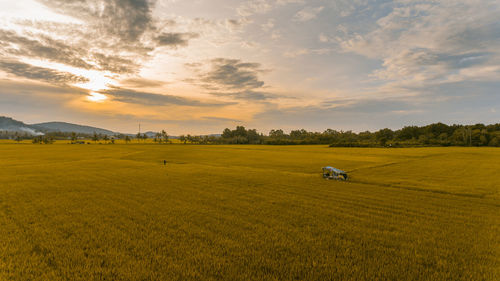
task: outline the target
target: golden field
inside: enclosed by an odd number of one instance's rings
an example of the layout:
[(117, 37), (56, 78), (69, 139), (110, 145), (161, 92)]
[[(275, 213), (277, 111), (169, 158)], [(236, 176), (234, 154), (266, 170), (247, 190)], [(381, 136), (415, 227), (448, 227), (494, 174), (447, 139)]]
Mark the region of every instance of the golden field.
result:
[[(496, 148), (330, 148), (323, 146), (211, 146), (172, 144), (69, 145), (61, 140), (52, 145), (38, 145), (1, 141), (0, 149), (0, 280), (500, 280), (500, 150)], [(350, 180), (346, 182), (324, 180), (321, 176), (321, 166), (331, 165), (349, 172)]]

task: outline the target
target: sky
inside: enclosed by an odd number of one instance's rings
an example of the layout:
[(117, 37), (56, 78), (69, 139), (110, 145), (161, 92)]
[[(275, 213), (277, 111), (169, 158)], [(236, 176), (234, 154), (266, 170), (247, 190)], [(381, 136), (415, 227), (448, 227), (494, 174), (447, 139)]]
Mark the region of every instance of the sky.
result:
[(443, 122), (449, 124), (500, 123), (500, 1), (480, 0), (421, 1), (311, 0), (0, 0), (0, 114), (29, 123), (60, 121), (95, 126), (127, 133), (137, 132), (140, 123), (142, 130), (156, 131), (164, 129), (171, 135), (220, 133), (224, 128), (240, 125), (266, 133), (272, 129), (322, 131), (328, 129), (362, 131)]

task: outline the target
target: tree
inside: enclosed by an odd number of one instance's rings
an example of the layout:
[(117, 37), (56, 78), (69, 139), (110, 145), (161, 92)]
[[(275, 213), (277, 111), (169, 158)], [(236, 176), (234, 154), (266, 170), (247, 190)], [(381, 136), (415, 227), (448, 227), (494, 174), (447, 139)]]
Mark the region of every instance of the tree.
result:
[(224, 129), (224, 130), (222, 134), (222, 138), (224, 138), (228, 139), (233, 137), (232, 131), (228, 128)]
[(260, 142), (261, 137), (260, 136), (255, 129), (251, 129), (247, 131), (247, 135), (248, 143), (253, 144), (261, 143)]
[(77, 141), (77, 134), (74, 132), (72, 132), (71, 135), (71, 139), (72, 143)]
[(50, 136), (45, 136), (42, 140), (44, 144), (52, 144), (54, 141), (54, 139)]
[(497, 147), (500, 145), (500, 143), (497, 137), (492, 138), (489, 142), (488, 145), (488, 146)]
[(186, 142), (187, 140), (185, 135), (181, 135), (179, 138), (179, 140), (185, 144), (186, 144)]
[(145, 142), (146, 139), (148, 139), (148, 137), (146, 133), (145, 132), (142, 136), (142, 138)]
[(165, 130), (162, 130), (161, 133), (161, 138), (165, 141), (163, 142), (167, 143), (169, 139), (169, 136)]
[(136, 138), (139, 142), (142, 137), (140, 132), (138, 132), (136, 136)]
[(281, 139), (285, 137), (285, 135), (282, 129), (274, 130), (274, 129), (270, 131), (269, 134), (270, 137), (276, 139)]
[(92, 142), (93, 140), (96, 144), (97, 141), (99, 141), (99, 135), (95, 132), (94, 131), (92, 138)]
[(234, 132), (233, 136), (246, 137), (247, 137), (247, 131), (244, 126), (237, 126), (235, 131)]
[(385, 146), (387, 141), (392, 140), (394, 135), (394, 132), (391, 130), (387, 128), (383, 129), (382, 129), (377, 132), (376, 133), (376, 138), (378, 142), (379, 142), (381, 146)]
[(104, 135), (103, 139), (105, 142), (106, 144), (109, 139), (108, 135)]
[(403, 140), (418, 139), (420, 133), (419, 132), (419, 127), (415, 126), (405, 126), (397, 132), (397, 137), (395, 137), (399, 140)]
[(125, 136), (125, 141), (127, 145), (131, 140), (129, 136), (127, 136), (129, 135)]

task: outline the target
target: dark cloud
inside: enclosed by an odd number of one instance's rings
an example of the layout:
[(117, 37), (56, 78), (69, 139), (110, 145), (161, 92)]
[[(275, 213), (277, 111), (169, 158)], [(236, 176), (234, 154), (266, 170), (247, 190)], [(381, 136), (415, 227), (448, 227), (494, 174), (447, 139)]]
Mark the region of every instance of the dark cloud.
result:
[(166, 82), (142, 78), (130, 78), (120, 81), (120, 84), (123, 86), (135, 88), (160, 87), (164, 85), (167, 84)]
[[(198, 37), (196, 33), (185, 33), (165, 32), (161, 33), (152, 16), (152, 10), (157, 0), (37, 0), (57, 13), (80, 19), (82, 23), (62, 23), (31, 21), (18, 22), (30, 28), (21, 33), (0, 29), (0, 54), (14, 58), (20, 57), (41, 59), (89, 70), (107, 71), (119, 74), (133, 74), (138, 72), (142, 63), (150, 57), (149, 53), (158, 47), (168, 47), (175, 48), (187, 46), (190, 39)], [(175, 25), (175, 21), (164, 20), (158, 22), (162, 31), (171, 28)]]
[(201, 117), (202, 120), (214, 121), (231, 122), (243, 122), (240, 120), (229, 118), (218, 117), (204, 116), (206, 117)]
[[(167, 46), (175, 48), (188, 45), (188, 40), (198, 37), (198, 34), (192, 33), (164, 32), (157, 36), (155, 35), (165, 28), (171, 29), (176, 23), (172, 20), (163, 20), (155, 22), (152, 15), (152, 11), (157, 1), (153, 0), (99, 0), (95, 1), (83, 0), (38, 0), (48, 7), (59, 13), (72, 16), (86, 22), (85, 28), (90, 32), (94, 40), (98, 40), (101, 47), (118, 47), (132, 51), (141, 52), (145, 54), (150, 51), (159, 46)], [(155, 46), (147, 46), (149, 41), (154, 41)]]
[(113, 0), (99, 1), (77, 0), (38, 0), (43, 4), (59, 13), (71, 16), (80, 19), (93, 25), (93, 28), (101, 34), (114, 37), (126, 42), (137, 42), (146, 31), (153, 29), (153, 22), (151, 10), (156, 1), (152, 0)]
[(126, 73), (134, 73), (138, 71), (139, 65), (138, 63), (130, 59), (125, 58), (120, 56), (112, 55), (107, 55), (100, 53), (91, 53), (90, 56), (92, 61), (98, 65), (100, 70), (105, 70), (110, 72), (123, 74)]
[(87, 78), (75, 75), (70, 73), (57, 71), (56, 70), (40, 67), (35, 66), (21, 62), (12, 60), (0, 60), (0, 69), (8, 73), (13, 74), (17, 76), (35, 80), (58, 84), (83, 83), (90, 81)]
[(47, 36), (40, 36), (36, 39), (22, 36), (12, 31), (0, 30), (0, 45), (3, 47), (4, 51), (13, 55), (19, 55), (49, 60), (85, 69), (90, 69), (95, 67), (81, 59), (82, 55), (86, 53), (84, 50), (70, 46), (60, 41), (55, 40)]
[(177, 48), (175, 47), (183, 46), (187, 46), (190, 39), (197, 38), (199, 35), (195, 33), (162, 33), (161, 35), (156, 38), (156, 40), (159, 46), (167, 46)]
[(211, 61), (211, 69), (208, 73), (202, 74), (199, 80), (206, 89), (215, 90), (237, 90), (246, 91), (264, 87), (264, 82), (258, 79), (258, 74), (262, 71), (260, 68), (260, 64), (256, 63), (244, 63), (239, 60), (233, 59), (218, 58)]
[(169, 95), (156, 94), (136, 91), (128, 89), (120, 88), (114, 88), (105, 91), (101, 91), (101, 93), (110, 96), (115, 100), (127, 103), (138, 104), (153, 106), (175, 105), (186, 106), (199, 106), (216, 107), (225, 106), (233, 103), (207, 103), (201, 102), (197, 100), (189, 99), (181, 97)]
[(6, 53), (11, 55), (50, 60), (51, 61), (60, 63), (79, 68), (108, 71), (116, 73), (134, 73), (139, 67), (137, 63), (129, 59), (119, 56), (105, 54), (97, 52), (90, 52), (85, 48), (76, 44), (71, 46), (61, 41), (49, 37), (45, 35), (31, 35), (31, 38), (18, 34), (14, 32), (0, 29), (0, 49)]

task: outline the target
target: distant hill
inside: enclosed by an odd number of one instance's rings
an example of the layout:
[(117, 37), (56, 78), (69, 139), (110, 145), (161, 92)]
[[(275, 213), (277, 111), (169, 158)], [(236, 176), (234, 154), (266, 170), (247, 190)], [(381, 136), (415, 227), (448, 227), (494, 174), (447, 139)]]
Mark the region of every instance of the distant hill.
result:
[(15, 120), (9, 117), (0, 116), (0, 131), (8, 131), (13, 132), (26, 133), (32, 135), (43, 135), (43, 133), (35, 127), (26, 124), (20, 121)]
[(48, 122), (44, 123), (32, 124), (31, 126), (43, 132), (72, 132), (84, 134), (93, 134), (94, 132), (98, 134), (109, 135), (114, 135), (115, 132), (108, 130), (100, 128), (75, 124), (63, 122)]
[[(33, 124), (26, 124), (20, 121), (10, 118), (11, 117), (0, 116), (0, 131), (16, 132), (24, 134), (35, 135), (42, 135), (45, 133), (51, 133), (56, 132), (69, 133), (74, 132), (76, 133), (90, 135), (94, 133), (111, 136), (116, 135), (122, 134), (122, 133), (112, 131), (100, 128), (82, 125), (75, 124), (64, 122), (48, 122)], [(150, 138), (155, 138), (156, 132), (149, 131), (144, 133)], [(135, 137), (137, 134), (123, 134), (131, 137)], [(174, 139), (179, 138), (176, 136), (169, 136), (169, 138)], [(216, 136), (220, 136), (220, 134), (215, 134)]]

